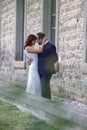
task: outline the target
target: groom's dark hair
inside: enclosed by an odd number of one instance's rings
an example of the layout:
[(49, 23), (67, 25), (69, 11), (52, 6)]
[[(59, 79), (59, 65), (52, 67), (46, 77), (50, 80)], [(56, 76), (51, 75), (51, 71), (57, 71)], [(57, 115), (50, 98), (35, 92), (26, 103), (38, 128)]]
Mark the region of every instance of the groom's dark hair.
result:
[(46, 34), (42, 32), (39, 32), (37, 33), (38, 39), (43, 39), (46, 35)]

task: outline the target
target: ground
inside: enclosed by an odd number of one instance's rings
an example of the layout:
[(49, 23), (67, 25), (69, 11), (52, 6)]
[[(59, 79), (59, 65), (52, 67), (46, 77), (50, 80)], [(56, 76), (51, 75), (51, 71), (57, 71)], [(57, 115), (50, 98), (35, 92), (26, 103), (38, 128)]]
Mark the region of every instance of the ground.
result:
[(57, 129), (56, 129), (46, 124), (45, 122), (38, 119), (28, 112), (24, 112), (20, 111), (17, 107), (5, 102), (2, 102), (0, 99), (0, 130), (59, 130)]

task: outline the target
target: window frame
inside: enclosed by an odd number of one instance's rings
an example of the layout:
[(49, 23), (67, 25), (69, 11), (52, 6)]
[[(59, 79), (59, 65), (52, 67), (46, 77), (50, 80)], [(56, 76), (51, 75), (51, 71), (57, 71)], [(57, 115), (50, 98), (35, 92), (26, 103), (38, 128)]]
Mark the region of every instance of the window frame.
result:
[(83, 62), (87, 63), (87, 1), (85, 1), (84, 4), (84, 9), (85, 7), (84, 12), (85, 19), (84, 26), (85, 37), (84, 40), (84, 47), (83, 58)]
[(2, 7), (0, 3), (0, 5), (0, 58), (1, 56), (1, 9)]

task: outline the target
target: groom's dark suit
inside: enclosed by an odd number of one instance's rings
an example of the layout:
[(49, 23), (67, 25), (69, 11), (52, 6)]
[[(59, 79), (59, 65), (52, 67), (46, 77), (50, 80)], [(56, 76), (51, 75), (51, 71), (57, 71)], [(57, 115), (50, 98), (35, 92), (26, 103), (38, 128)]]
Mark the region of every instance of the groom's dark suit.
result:
[(56, 47), (52, 44), (49, 42), (47, 42), (45, 46), (44, 45), (44, 49), (43, 52), (38, 55), (38, 65), (40, 77), (41, 78), (42, 96), (47, 98), (51, 98), (50, 86), (50, 82), (49, 84), (51, 77), (51, 76), (54, 72), (55, 73), (54, 63), (58, 60), (58, 57), (56, 53)]

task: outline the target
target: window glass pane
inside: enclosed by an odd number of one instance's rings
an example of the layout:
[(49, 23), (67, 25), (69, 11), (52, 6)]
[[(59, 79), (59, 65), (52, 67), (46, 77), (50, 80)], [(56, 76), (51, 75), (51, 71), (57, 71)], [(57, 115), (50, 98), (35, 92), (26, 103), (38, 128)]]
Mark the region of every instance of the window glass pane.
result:
[(55, 27), (55, 16), (52, 16), (51, 19), (51, 27)]
[(55, 29), (51, 29), (51, 41), (54, 45), (55, 43)]
[(51, 3), (51, 19), (50, 32), (50, 37), (52, 38), (50, 38), (52, 43), (55, 44), (55, 33), (56, 19), (56, 0), (52, 0)]
[(24, 60), (23, 59), (23, 52), (24, 38), (24, 0), (21, 0), (21, 2), (20, 4), (20, 0), (17, 0), (16, 13), (16, 49), (15, 60), (20, 61)]
[(56, 0), (52, 0), (51, 9), (52, 14), (55, 14), (56, 12), (56, 7), (55, 9), (56, 5)]

